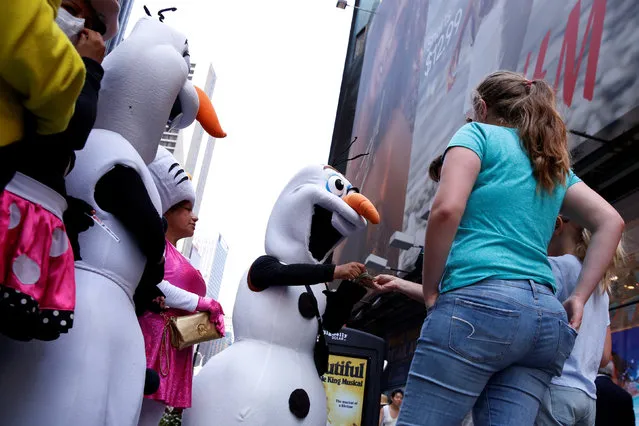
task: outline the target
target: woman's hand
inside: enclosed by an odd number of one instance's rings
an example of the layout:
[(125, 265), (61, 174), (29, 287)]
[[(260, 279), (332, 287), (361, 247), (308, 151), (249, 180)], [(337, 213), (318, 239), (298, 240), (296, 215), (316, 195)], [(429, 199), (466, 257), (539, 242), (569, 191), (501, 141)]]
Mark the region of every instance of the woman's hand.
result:
[(101, 64), (105, 55), (105, 43), (102, 35), (95, 31), (86, 28), (81, 31), (76, 45), (76, 49), (81, 57), (85, 57), (93, 60), (96, 62)]
[(568, 317), (568, 321), (570, 326), (578, 331), (582, 321), (584, 306), (584, 302), (575, 296), (570, 296), (564, 301), (563, 305)]
[(395, 291), (400, 291), (404, 280), (398, 277), (390, 275), (384, 274), (380, 274), (374, 278), (373, 282), (376, 286), (377, 293), (383, 293)]
[(200, 297), (198, 303), (197, 307), (197, 311), (202, 312), (210, 312), (210, 322), (214, 324), (218, 332), (221, 336), (225, 336), (224, 316), (224, 312), (221, 305), (215, 300), (211, 298), (205, 297)]
[(373, 283), (377, 288), (377, 293), (396, 292), (401, 293), (419, 302), (424, 303), (424, 296), (422, 286), (421, 284), (410, 281), (391, 275), (381, 274), (374, 279)]

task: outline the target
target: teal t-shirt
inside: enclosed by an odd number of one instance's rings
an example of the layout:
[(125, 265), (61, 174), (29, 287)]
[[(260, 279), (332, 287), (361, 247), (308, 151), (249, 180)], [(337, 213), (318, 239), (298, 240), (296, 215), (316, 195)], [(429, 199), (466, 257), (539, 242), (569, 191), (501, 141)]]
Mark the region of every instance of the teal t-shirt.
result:
[(529, 159), (523, 148), (516, 129), (472, 122), (464, 126), (453, 136), (447, 148), (464, 147), (474, 151), (481, 161), (481, 169), (468, 200), (466, 208), (451, 248), (440, 287), (442, 293), (473, 284), (488, 279), (533, 280), (538, 283), (549, 284), (555, 289), (554, 278), (547, 257), (547, 249), (567, 188), (581, 180), (571, 171), (564, 185), (557, 185), (552, 194), (538, 188)]

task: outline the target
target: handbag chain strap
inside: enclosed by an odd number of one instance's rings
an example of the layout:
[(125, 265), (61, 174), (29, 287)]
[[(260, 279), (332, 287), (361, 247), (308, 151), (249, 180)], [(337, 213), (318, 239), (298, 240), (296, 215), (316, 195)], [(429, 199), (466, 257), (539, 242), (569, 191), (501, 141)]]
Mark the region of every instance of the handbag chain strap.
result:
[(163, 329), (162, 334), (160, 345), (159, 362), (160, 369), (160, 373), (163, 377), (167, 377), (169, 373), (170, 365), (171, 347), (170, 349), (171, 317), (164, 313), (160, 314), (165, 320), (165, 324)]

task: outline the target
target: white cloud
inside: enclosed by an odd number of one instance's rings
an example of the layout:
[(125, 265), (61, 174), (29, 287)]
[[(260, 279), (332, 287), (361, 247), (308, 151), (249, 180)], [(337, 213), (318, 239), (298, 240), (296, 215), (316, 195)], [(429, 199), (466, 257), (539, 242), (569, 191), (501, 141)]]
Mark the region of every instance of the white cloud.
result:
[[(284, 185), (298, 170), (308, 164), (327, 162), (353, 9), (341, 10), (336, 8), (334, 0), (298, 0), (282, 1), (260, 0), (192, 0), (166, 1), (148, 0), (135, 2), (127, 31), (131, 30), (138, 19), (145, 15), (141, 6), (145, 4), (154, 15), (161, 8), (175, 6), (179, 11), (165, 13), (165, 23), (183, 32), (189, 40), (192, 61), (197, 63), (194, 83), (203, 87), (209, 63), (213, 64), (218, 77), (212, 100), (228, 137), (217, 141), (200, 213), (197, 234), (212, 235), (219, 231), (230, 246), (220, 299), (228, 316), (231, 312), (238, 283), (254, 259), (263, 253), (264, 232), (272, 206)], [(192, 131), (186, 131), (185, 140), (189, 143)]]

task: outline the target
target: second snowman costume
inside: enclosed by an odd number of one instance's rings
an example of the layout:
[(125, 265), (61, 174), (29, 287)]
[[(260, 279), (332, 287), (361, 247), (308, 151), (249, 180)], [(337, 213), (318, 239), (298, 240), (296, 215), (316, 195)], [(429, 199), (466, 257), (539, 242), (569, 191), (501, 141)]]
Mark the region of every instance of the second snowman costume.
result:
[[(316, 165), (303, 168), (285, 187), (273, 208), (266, 231), (265, 248), (266, 254), (255, 261), (240, 283), (234, 307), (233, 322), (236, 339), (234, 344), (210, 360), (194, 380), (192, 408), (183, 414), (184, 426), (237, 425), (317, 426), (326, 424), (327, 412), (326, 395), (318, 373), (321, 369), (323, 351), (317, 338), (324, 332), (317, 326), (320, 321), (328, 331), (338, 331), (349, 317), (353, 306), (367, 291), (352, 281), (343, 281), (336, 292), (328, 292), (325, 283), (337, 278), (355, 278), (366, 270), (362, 264), (350, 264), (337, 266), (324, 263), (336, 246), (346, 237), (365, 228), (368, 221), (379, 223), (379, 216), (372, 204), (337, 171), (329, 166)], [(345, 268), (354, 267), (356, 274), (343, 276), (335, 272)]]

